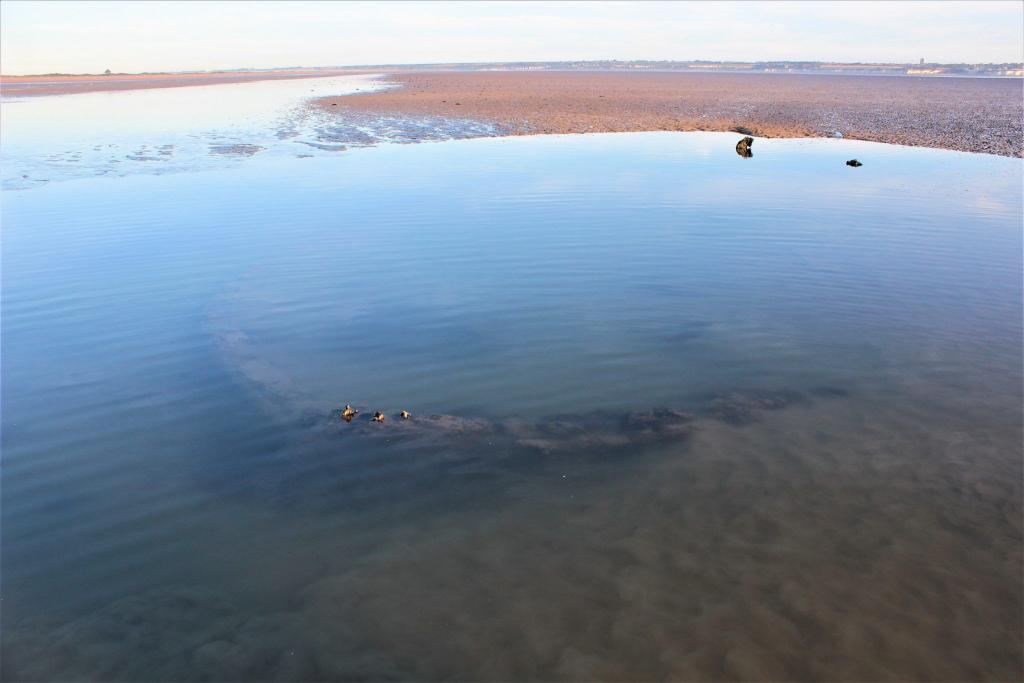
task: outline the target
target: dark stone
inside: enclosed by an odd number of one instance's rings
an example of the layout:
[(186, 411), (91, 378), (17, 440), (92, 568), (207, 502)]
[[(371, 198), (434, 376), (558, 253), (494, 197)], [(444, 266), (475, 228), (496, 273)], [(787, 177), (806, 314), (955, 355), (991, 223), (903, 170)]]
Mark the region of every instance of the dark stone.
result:
[(859, 167), (863, 165), (863, 164), (856, 159), (853, 159), (846, 161), (846, 165), (853, 167)]
[(750, 129), (746, 127), (742, 126), (736, 126), (731, 129), (734, 132), (739, 133), (745, 135), (754, 135), (754, 132)]
[(736, 145), (736, 153), (743, 158), (752, 158), (752, 152), (750, 148), (755, 140), (750, 137), (743, 137)]

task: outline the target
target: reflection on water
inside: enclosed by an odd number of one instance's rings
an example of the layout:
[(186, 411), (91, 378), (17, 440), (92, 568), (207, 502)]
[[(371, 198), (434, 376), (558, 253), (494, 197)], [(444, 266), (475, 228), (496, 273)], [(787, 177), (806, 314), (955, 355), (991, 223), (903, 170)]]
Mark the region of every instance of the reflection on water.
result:
[[(178, 174), (77, 179), (5, 194), (3, 206), (3, 675), (11, 679), (231, 680), (235, 679), (1010, 680), (1021, 676), (1021, 332), (1021, 161), (844, 141), (759, 140), (752, 159), (735, 155), (736, 134), (654, 133), (479, 140), (367, 149), (302, 158), (258, 150), (240, 164), (184, 166)], [(262, 136), (216, 143), (274, 148)], [(337, 419), (345, 402), (362, 411), (350, 424)]]
[(345, 76), (84, 94), (70, 96), (11, 98), (0, 100), (0, 125), (4, 163), (1, 179), (3, 190), (34, 188), (54, 181), (97, 176), (122, 176), (139, 173), (158, 174), (222, 167), (232, 159), (260, 154), (303, 158), (386, 142), (412, 142), (468, 138), (499, 133), (500, 126), (478, 121), (427, 116), (402, 118), (350, 112), (344, 117), (328, 114), (308, 104), (310, 98), (370, 91), (390, 86), (376, 75)]

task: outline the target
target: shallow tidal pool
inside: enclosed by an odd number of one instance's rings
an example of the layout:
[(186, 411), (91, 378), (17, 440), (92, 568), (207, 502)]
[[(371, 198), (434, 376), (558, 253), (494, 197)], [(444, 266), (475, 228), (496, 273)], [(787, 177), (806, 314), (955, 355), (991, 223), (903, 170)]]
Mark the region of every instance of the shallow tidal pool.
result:
[[(1022, 675), (1022, 161), (1015, 159), (840, 140), (756, 140), (749, 160), (736, 155), (734, 133), (643, 133), (481, 139), (372, 147), (310, 157), (260, 153), (225, 164), (175, 162), (174, 172), (60, 178), (61, 182), (10, 185), (2, 202), (2, 677), (11, 680), (438, 680), (1017, 680)], [(21, 147), (4, 162), (35, 169)], [(337, 416), (347, 402), (361, 411), (351, 423)]]

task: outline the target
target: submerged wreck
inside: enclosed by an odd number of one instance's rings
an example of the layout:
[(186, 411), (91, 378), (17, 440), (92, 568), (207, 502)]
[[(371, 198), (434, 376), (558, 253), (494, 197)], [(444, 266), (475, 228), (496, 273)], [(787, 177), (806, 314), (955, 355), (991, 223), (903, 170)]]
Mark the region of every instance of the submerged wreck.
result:
[(578, 414), (560, 414), (533, 421), (521, 418), (495, 419), (447, 414), (436, 414), (414, 417), (406, 410), (398, 411), (399, 420), (386, 421), (384, 412), (355, 409), (348, 405), (329, 414), (328, 428), (342, 433), (347, 437), (372, 441), (384, 439), (391, 443), (412, 443), (452, 449), (475, 448), (484, 443), (493, 448), (519, 448), (545, 453), (591, 452), (598, 453), (619, 449), (634, 449), (652, 445), (682, 441), (692, 434), (702, 420), (713, 420), (735, 426), (742, 426), (757, 421), (764, 412), (779, 410), (800, 404), (809, 405), (815, 397), (834, 397), (848, 395), (844, 390), (822, 386), (806, 394), (793, 390), (739, 390), (705, 397), (693, 411), (686, 411), (665, 407), (619, 413), (601, 410)]

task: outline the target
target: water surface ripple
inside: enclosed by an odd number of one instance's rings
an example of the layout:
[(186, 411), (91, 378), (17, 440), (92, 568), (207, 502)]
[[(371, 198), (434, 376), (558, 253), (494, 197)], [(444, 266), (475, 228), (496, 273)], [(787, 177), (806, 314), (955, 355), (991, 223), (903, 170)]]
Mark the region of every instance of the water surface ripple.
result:
[[(751, 160), (736, 156), (729, 133), (647, 133), (475, 140), (359, 149), (340, 155), (257, 154), (238, 164), (194, 166), (173, 174), (71, 179), (3, 194), (3, 411), (2, 542), (3, 678), (13, 680), (337, 680), (341, 679), (748, 680), (1016, 680), (1022, 676), (1022, 239), (1021, 160), (834, 140), (758, 140)], [(364, 411), (347, 425), (334, 412), (347, 402)], [(367, 421), (374, 409), (389, 414), (383, 426)]]

